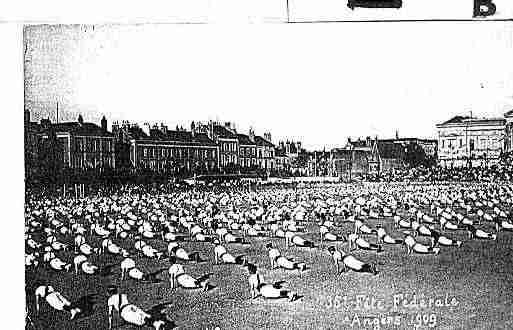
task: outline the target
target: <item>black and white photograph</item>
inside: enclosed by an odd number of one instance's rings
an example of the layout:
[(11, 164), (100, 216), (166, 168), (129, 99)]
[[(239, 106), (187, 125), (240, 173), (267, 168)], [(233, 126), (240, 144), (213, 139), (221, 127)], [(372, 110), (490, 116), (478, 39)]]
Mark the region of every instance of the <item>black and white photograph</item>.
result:
[[(2, 290), (11, 309), (24, 313), (16, 326), (5, 323), (6, 329), (205, 329), (513, 329), (513, 4), (502, 0), (410, 1), (309, 0), (249, 1), (196, 1), (171, 1), (167, 10), (147, 4), (132, 16), (108, 6), (93, 17), (59, 8), (37, 14), (36, 8), (10, 11), (2, 19), (0, 36), (5, 40), (3, 98), (15, 102), (1, 107), (6, 113), (5, 161), (4, 203), (14, 211), (5, 214), (5, 272), (22, 283), (22, 287)], [(10, 297), (20, 297), (22, 305), (14, 307)]]

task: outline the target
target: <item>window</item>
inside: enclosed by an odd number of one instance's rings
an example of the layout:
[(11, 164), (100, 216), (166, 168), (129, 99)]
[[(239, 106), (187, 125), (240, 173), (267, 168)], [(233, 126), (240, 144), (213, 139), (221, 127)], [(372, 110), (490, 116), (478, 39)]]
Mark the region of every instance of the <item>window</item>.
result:
[(461, 149), (463, 145), (463, 141), (460, 137), (459, 142), (459, 146)]
[(442, 139), (441, 142), (442, 142), (441, 145), (442, 143), (442, 148), (445, 148), (445, 140)]

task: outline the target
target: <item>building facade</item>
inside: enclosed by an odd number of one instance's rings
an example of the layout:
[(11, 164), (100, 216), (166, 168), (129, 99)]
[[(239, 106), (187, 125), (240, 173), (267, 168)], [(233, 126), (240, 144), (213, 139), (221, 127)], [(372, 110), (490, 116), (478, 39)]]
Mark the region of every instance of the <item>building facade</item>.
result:
[(337, 176), (345, 180), (350, 180), (356, 176), (368, 174), (371, 170), (371, 151), (362, 149), (340, 148), (336, 148), (331, 150), (331, 159), (332, 175)]
[(506, 127), (507, 120), (502, 118), (472, 118), (468, 116), (455, 116), (447, 121), (437, 125), (438, 137), (438, 160), (440, 165), (446, 167), (481, 166), (488, 166), (497, 163), (511, 138), (507, 133)]
[(237, 134), (238, 139), (239, 151), (238, 159), (239, 161), (239, 166), (244, 170), (252, 169), (256, 169), (258, 165), (257, 162), (257, 145), (255, 141), (255, 137), (254, 133), (252, 129), (249, 130), (249, 135), (241, 134)]
[(195, 129), (191, 131), (181, 130), (169, 130), (167, 126), (161, 124), (160, 126), (154, 125), (150, 128), (148, 134), (141, 129), (136, 125), (125, 129), (129, 132), (129, 157), (132, 168), (142, 170), (146, 170), (159, 173), (166, 173), (172, 175), (177, 175), (202, 174), (214, 172), (218, 170), (219, 158), (218, 146), (204, 133), (199, 133)]
[(41, 121), (41, 128), (38, 134), (40, 148), (39, 153), (41, 154), (47, 152), (42, 150), (50, 145), (55, 144), (53, 151), (61, 168), (66, 168), (74, 170), (96, 170), (113, 169), (116, 167), (115, 158), (115, 140), (113, 135), (107, 131), (107, 121), (104, 116), (101, 121), (101, 127), (93, 123), (84, 122), (80, 114), (76, 122), (51, 123), (48, 119)]
[(237, 134), (235, 129), (230, 122), (226, 122), (223, 126), (219, 123), (213, 123), (212, 138), (214, 142), (218, 145), (219, 151), (219, 165), (222, 170), (230, 170), (235, 168), (239, 163), (239, 142)]
[(269, 172), (274, 170), (275, 166), (275, 151), (274, 144), (270, 141), (271, 137), (269, 133), (266, 133), (264, 137), (259, 136), (255, 136), (255, 142), (257, 146), (257, 162), (260, 169)]

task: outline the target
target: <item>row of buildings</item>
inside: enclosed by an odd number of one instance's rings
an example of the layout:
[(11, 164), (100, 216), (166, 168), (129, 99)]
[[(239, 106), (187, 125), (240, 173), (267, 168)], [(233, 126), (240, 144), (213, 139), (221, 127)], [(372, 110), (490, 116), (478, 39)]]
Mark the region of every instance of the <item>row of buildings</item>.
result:
[(146, 171), (176, 175), (254, 172), (269, 174), (284, 172), (291, 173), (301, 151), (301, 144), (296, 142), (281, 142), (276, 145), (272, 143), (271, 133), (256, 135), (252, 128), (247, 134), (239, 133), (231, 122), (192, 122), (189, 130), (179, 127), (170, 130), (165, 124), (140, 126), (126, 121), (113, 123), (109, 132), (106, 117), (101, 118), (100, 125), (84, 121), (80, 115), (76, 122), (52, 123), (47, 118), (37, 122), (31, 121), (30, 112), (25, 110), (25, 157), (26, 171), (28, 175), (45, 176), (64, 170), (79, 171), (91, 170), (100, 172), (109, 169), (125, 169)]
[(189, 129), (178, 127), (170, 129), (164, 124), (142, 125), (126, 122), (114, 122), (109, 132), (106, 117), (102, 118), (99, 125), (84, 121), (80, 115), (75, 122), (53, 123), (46, 118), (38, 122), (31, 121), (30, 112), (25, 110), (25, 162), (27, 175), (48, 176), (63, 170), (79, 171), (90, 170), (102, 172), (107, 169), (127, 169), (169, 174), (174, 176), (213, 173), (259, 173), (269, 175), (319, 176), (336, 176), (350, 178), (354, 175), (369, 174), (414, 166), (438, 164), (445, 167), (476, 166), (486, 166), (499, 162), (500, 156), (513, 150), (513, 110), (504, 114), (504, 118), (474, 118), (470, 116), (457, 116), (437, 125), (438, 139), (400, 138), (398, 134), (392, 139), (382, 139), (367, 137), (363, 139), (348, 140), (344, 147), (330, 150), (306, 151), (299, 142), (284, 141), (274, 144), (270, 133), (256, 135), (252, 128), (247, 134), (239, 133), (232, 123), (211, 121), (205, 122), (192, 122)]
[[(322, 153), (322, 160), (314, 163), (328, 168), (319, 174), (331, 176), (337, 176), (349, 179), (353, 176), (379, 173), (394, 170), (401, 170), (409, 167), (422, 166), (430, 166), (436, 164), (437, 152), (437, 141), (432, 139), (408, 138), (400, 138), (396, 132), (396, 137), (392, 139), (382, 139), (367, 137), (364, 139), (353, 140), (349, 139), (344, 147), (332, 149), (329, 153)], [(317, 155), (314, 159), (318, 159)]]

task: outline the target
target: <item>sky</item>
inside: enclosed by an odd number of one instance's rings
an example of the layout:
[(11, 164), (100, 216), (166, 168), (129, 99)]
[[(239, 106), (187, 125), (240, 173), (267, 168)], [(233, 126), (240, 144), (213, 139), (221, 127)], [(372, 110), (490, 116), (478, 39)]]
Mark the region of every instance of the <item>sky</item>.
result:
[(383, 138), (394, 137), (397, 129), (401, 137), (436, 137), (436, 124), (459, 114), (496, 117), (513, 108), (513, 22), (411, 22), (407, 23), (229, 24), (48, 25), (27, 26), (24, 31), (25, 105), (35, 121), (47, 116), (54, 120), (58, 102), (61, 120), (75, 120), (78, 112), (87, 120), (98, 122), (104, 114), (111, 124), (113, 120), (128, 120), (134, 122), (166, 123), (170, 127), (180, 126), (189, 127), (192, 120), (215, 120), (235, 122), (238, 132), (246, 133), (251, 126), (259, 136), (270, 130), (274, 142), (281, 140), (301, 140), (306, 148), (330, 148), (344, 145), (349, 137), (377, 136)]

